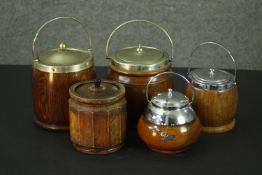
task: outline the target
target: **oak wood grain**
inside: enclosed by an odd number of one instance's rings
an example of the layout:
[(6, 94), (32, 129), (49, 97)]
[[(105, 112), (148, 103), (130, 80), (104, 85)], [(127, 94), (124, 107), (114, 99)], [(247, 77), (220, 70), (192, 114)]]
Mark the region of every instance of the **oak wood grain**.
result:
[(52, 130), (68, 130), (69, 126), (68, 111), (69, 87), (73, 84), (79, 81), (87, 80), (95, 78), (95, 72), (93, 67), (86, 69), (81, 71), (69, 73), (54, 73), (44, 72), (34, 68), (32, 70), (32, 89), (33, 103), (35, 115), (35, 121), (37, 125), (44, 128)]
[[(202, 131), (209, 133), (219, 133), (228, 131), (234, 128), (235, 122), (235, 115), (237, 110), (238, 98), (238, 89), (236, 85), (228, 89), (222, 90), (207, 90), (194, 87), (195, 95), (195, 99), (193, 103), (193, 107), (200, 119), (202, 126)], [(190, 99), (192, 96), (192, 90), (189, 84), (186, 84), (185, 89), (185, 93)]]
[[(139, 120), (138, 127), (138, 133), (140, 137), (146, 144), (149, 148), (155, 151), (162, 153), (176, 153), (181, 152), (187, 149), (194, 143), (195, 143), (200, 135), (201, 131), (201, 125), (199, 120), (197, 116), (196, 119), (190, 123), (184, 125), (176, 126), (160, 126), (153, 124), (145, 119), (143, 114)], [(161, 132), (165, 132), (169, 134), (170, 135), (175, 136), (175, 139), (172, 139), (165, 141), (162, 140)]]
[(123, 97), (118, 101), (113, 104), (103, 105), (99, 104), (97, 105), (91, 104), (93, 105), (81, 103), (71, 98), (70, 98), (69, 102), (70, 134), (71, 141), (73, 142), (76, 149), (81, 152), (91, 154), (105, 154), (114, 152), (118, 150), (122, 147), (123, 143), (126, 133), (126, 99)]

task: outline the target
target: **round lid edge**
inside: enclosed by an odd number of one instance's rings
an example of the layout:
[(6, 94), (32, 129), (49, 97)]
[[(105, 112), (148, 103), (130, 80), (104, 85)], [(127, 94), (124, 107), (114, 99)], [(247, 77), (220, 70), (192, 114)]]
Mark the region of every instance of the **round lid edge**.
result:
[(188, 77), (191, 81), (192, 85), (199, 88), (211, 90), (221, 90), (230, 88), (234, 85), (236, 84), (234, 75), (231, 74), (231, 73), (224, 70), (208, 68), (209, 69), (195, 69), (190, 72), (189, 71)]
[(127, 71), (137, 71), (142, 72), (151, 71), (163, 68), (171, 62), (168, 53), (160, 49), (148, 46), (132, 46), (124, 48), (123, 48), (108, 55), (111, 60), (111, 64), (115, 67), (122, 70)]
[(39, 52), (38, 57), (38, 59), (33, 60), (33, 67), (37, 69), (45, 72), (56, 73), (68, 73), (73, 72), (80, 71), (93, 66), (93, 55), (91, 50), (86, 50), (71, 48), (53, 48), (55, 49), (50, 49), (44, 50)]
[(180, 92), (174, 91), (172, 89), (168, 89), (168, 92), (163, 92), (158, 94), (152, 98), (151, 103), (156, 106), (161, 108), (176, 109), (180, 109), (186, 106), (188, 106), (189, 103), (190, 105), (190, 101), (188, 97)]
[[(101, 80), (101, 81), (98, 87), (97, 86), (96, 80), (86, 80), (88, 81), (83, 81), (76, 83), (69, 88), (69, 93), (70, 97), (77, 101), (88, 104), (109, 104), (117, 101), (123, 97), (124, 97), (125, 93), (125, 87), (121, 84), (115, 81), (109, 80)], [(105, 91), (110, 86), (112, 87), (114, 92), (110, 94)]]

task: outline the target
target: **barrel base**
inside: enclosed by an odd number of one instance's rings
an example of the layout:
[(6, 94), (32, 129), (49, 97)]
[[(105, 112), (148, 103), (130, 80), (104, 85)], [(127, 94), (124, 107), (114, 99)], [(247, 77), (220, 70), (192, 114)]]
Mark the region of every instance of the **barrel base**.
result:
[(119, 150), (123, 145), (123, 144), (116, 145), (116, 146), (101, 148), (97, 148), (91, 147), (93, 148), (87, 147), (85, 147), (74, 143), (73, 146), (74, 144), (75, 149), (83, 153), (88, 154), (107, 154), (115, 152)]
[(191, 147), (189, 146), (185, 147), (181, 149), (175, 150), (161, 150), (156, 148), (150, 147), (152, 146), (147, 145), (148, 148), (156, 152), (162, 153), (165, 154), (175, 154), (183, 152), (189, 149)]
[(206, 133), (214, 134), (219, 133), (223, 133), (229, 131), (233, 129), (235, 125), (235, 120), (234, 118), (231, 122), (225, 125), (216, 127), (212, 127), (202, 126), (202, 131)]
[(50, 124), (44, 123), (36, 119), (34, 119), (35, 122), (38, 126), (43, 128), (46, 129), (54, 131), (67, 131), (69, 130), (69, 126), (59, 125), (54, 124)]

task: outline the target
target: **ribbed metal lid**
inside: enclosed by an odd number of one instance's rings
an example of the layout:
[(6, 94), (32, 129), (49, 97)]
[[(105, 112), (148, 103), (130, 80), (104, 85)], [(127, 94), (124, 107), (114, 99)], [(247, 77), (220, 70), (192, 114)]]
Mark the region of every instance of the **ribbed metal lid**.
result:
[(117, 68), (118, 68), (125, 71), (142, 71), (140, 72), (156, 70), (161, 68), (164, 67), (170, 63), (170, 59), (168, 55), (165, 51), (156, 48), (145, 46), (141, 46), (140, 44), (139, 46), (135, 46), (124, 48), (115, 52), (111, 54), (109, 54), (109, 58), (111, 59), (111, 64)]
[(226, 89), (232, 87), (235, 83), (235, 76), (230, 73), (226, 71), (218, 69), (195, 69), (189, 73), (189, 77), (191, 81), (192, 84), (196, 87), (197, 87), (205, 89), (219, 90)]
[(43, 51), (38, 53), (38, 59), (34, 60), (33, 65), (36, 69), (43, 71), (55, 73), (64, 73), (80, 71), (87, 68), (92, 66), (93, 65), (92, 52), (87, 50), (83, 50), (71, 48), (67, 48), (65, 44), (61, 43), (59, 47), (59, 48), (52, 49)]
[(188, 105), (190, 101), (189, 101), (188, 97), (187, 97), (183, 94), (179, 92), (175, 91), (171, 90), (173, 89), (168, 89), (168, 92), (163, 92), (158, 94), (152, 98), (151, 102), (155, 105), (162, 108), (170, 108), (179, 109), (184, 107)]

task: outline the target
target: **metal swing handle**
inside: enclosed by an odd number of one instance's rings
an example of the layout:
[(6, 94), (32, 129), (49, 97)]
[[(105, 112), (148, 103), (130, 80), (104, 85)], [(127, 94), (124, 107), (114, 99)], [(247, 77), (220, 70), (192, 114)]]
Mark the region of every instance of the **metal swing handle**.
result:
[(172, 61), (174, 54), (174, 45), (172, 40), (170, 36), (166, 30), (164, 28), (157, 24), (147, 20), (129, 20), (131, 21), (127, 21), (121, 24), (113, 30), (111, 34), (110, 34), (108, 39), (107, 39), (105, 51), (106, 55), (106, 58), (108, 58), (109, 54), (108, 52), (109, 48), (109, 44), (114, 33), (119, 29), (125, 25), (132, 23), (142, 22), (150, 24), (156, 27), (162, 31), (167, 37), (170, 42), (171, 46), (171, 56), (170, 61)]
[[(172, 74), (174, 76), (178, 76), (183, 79), (189, 84), (191, 84), (189, 80), (184, 76), (175, 72), (162, 72), (164, 73), (160, 73), (151, 78), (148, 83), (146, 87), (146, 93), (145, 91), (146, 95), (146, 98), (149, 103), (152, 101), (150, 100), (149, 99), (148, 94), (148, 90), (152, 81), (158, 77), (164, 75), (168, 74)], [(189, 105), (191, 105), (195, 98), (195, 94), (193, 86), (190, 86), (192, 90), (192, 98), (190, 102), (189, 101)]]
[(191, 59), (196, 50), (198, 50), (201, 46), (208, 45), (214, 45), (218, 46), (228, 53), (228, 54), (231, 58), (234, 64), (234, 80), (236, 79), (237, 69), (237, 67), (236, 62), (230, 51), (227, 49), (222, 45), (215, 42), (204, 42), (200, 44), (191, 52), (188, 63), (188, 74), (190, 73), (191, 69), (190, 64), (192, 60), (193, 59)]
[(37, 56), (35, 49), (35, 43), (39, 34), (43, 28), (49, 24), (50, 23), (57, 20), (64, 19), (68, 19), (73, 20), (80, 24), (83, 29), (87, 34), (88, 50), (92, 51), (91, 37), (90, 33), (79, 20), (73, 17), (58, 17), (54, 18), (44, 23), (37, 31), (34, 37), (32, 45), (32, 55), (34, 60), (37, 60), (38, 59)]

